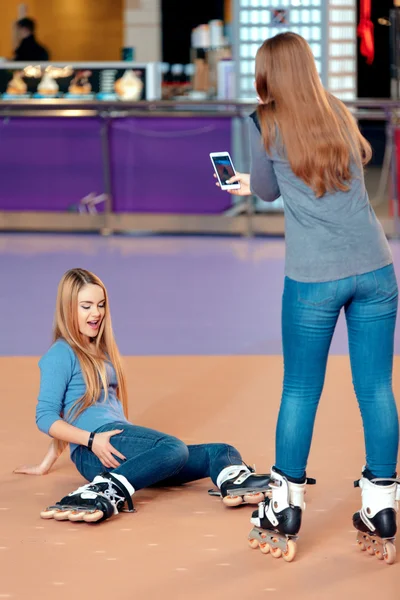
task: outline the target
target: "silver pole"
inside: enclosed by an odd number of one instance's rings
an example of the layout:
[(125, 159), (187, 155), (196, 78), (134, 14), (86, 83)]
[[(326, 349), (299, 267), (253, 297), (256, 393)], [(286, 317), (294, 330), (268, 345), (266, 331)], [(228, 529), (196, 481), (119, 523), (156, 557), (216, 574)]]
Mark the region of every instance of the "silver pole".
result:
[(108, 235), (112, 234), (112, 230), (110, 228), (110, 220), (109, 218), (113, 211), (112, 185), (111, 180), (110, 142), (109, 136), (110, 122), (108, 115), (100, 115), (102, 119), (101, 135), (102, 151), (103, 174), (104, 184), (104, 192), (106, 196), (103, 225), (101, 232), (102, 235)]

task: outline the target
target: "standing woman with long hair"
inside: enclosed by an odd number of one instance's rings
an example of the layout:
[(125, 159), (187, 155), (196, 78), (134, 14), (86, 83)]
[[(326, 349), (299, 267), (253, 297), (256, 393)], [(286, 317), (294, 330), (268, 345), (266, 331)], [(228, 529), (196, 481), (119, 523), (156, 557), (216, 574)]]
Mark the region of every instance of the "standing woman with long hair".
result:
[(325, 90), (320, 81), (310, 47), (302, 37), (290, 32), (280, 34), (264, 42), (256, 56), (256, 89), (260, 104), (250, 120), (251, 174), (237, 174), (231, 181), (240, 181), (242, 189), (230, 192), (239, 195), (255, 194), (268, 203), (282, 196), (284, 203), (286, 238), (286, 261), (282, 311), (284, 370), (283, 390), (276, 432), (276, 454), (271, 473), (273, 490), (271, 499), (261, 503), (252, 518), (254, 528), (250, 534), (250, 545), (291, 561), (296, 553), (295, 539), (300, 529), (306, 481), (306, 470), (316, 413), (323, 387), (330, 344), (341, 309), (345, 310), (353, 382), (363, 421), (367, 459), (358, 483), (361, 490), (361, 509), (353, 517), (360, 547), (391, 563), (395, 561), (396, 507), (396, 468), (399, 436), (398, 415), (392, 388), (394, 337), (398, 300), (398, 289), (388, 242), (370, 204), (364, 182), (363, 167), (371, 158), (370, 146), (360, 133), (354, 119), (342, 102)]

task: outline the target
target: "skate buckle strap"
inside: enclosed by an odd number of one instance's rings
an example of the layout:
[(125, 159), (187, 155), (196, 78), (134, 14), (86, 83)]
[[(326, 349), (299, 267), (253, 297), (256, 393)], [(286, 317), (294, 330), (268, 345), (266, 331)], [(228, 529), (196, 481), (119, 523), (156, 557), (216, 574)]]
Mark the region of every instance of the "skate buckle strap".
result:
[(237, 486), (241, 485), (244, 482), (251, 476), (252, 476), (252, 472), (246, 472), (241, 474), (234, 480), (233, 484)]
[(122, 494), (125, 498), (127, 507), (127, 509), (124, 509), (124, 512), (136, 512), (133, 503), (132, 498), (129, 492), (122, 482), (110, 473), (106, 472), (101, 475), (106, 479), (109, 479), (113, 484)]
[(375, 532), (376, 529), (374, 525), (367, 515), (365, 509), (362, 508), (359, 513), (362, 521), (370, 530), (371, 534), (374, 532)]
[(265, 516), (270, 522), (274, 527), (277, 527), (279, 523), (277, 516), (276, 516), (272, 506), (273, 502), (268, 503), (268, 506), (266, 511), (264, 506), (264, 513), (261, 518)]
[(256, 473), (256, 466), (254, 462), (253, 466), (248, 465), (245, 461), (242, 461), (243, 464), (247, 469), (253, 473)]
[[(282, 486), (283, 482), (279, 479), (274, 479), (272, 474), (272, 476), (270, 482), (271, 487), (275, 487), (278, 488)], [(304, 482), (302, 482), (308, 485), (314, 485), (317, 483), (316, 479), (312, 478), (306, 478)]]
[[(398, 478), (377, 478), (369, 479), (367, 478), (371, 483), (384, 482), (388, 483), (390, 486), (390, 483), (396, 483), (400, 488), (400, 479)], [(358, 479), (354, 481), (354, 488), (361, 487), (360, 483), (361, 479)]]

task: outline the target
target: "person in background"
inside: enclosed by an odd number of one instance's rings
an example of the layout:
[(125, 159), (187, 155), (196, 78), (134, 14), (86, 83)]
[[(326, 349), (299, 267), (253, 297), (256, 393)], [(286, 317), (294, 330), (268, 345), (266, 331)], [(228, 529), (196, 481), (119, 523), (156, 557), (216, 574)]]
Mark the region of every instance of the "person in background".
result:
[(35, 36), (36, 25), (33, 19), (27, 18), (22, 18), (16, 22), (15, 31), (16, 41), (17, 45), (13, 59), (15, 61), (27, 62), (40, 61), (45, 62), (49, 60), (49, 53), (47, 49), (38, 43)]

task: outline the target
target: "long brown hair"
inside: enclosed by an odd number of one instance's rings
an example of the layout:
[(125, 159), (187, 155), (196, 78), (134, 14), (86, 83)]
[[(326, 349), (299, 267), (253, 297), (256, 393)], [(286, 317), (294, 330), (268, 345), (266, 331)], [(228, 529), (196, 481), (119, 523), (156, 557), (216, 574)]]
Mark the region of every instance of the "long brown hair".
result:
[[(117, 395), (122, 404), (126, 417), (128, 412), (126, 381), (122, 367), (120, 354), (113, 333), (107, 291), (102, 281), (94, 274), (84, 269), (76, 268), (66, 272), (59, 283), (57, 296), (53, 340), (63, 339), (71, 346), (79, 361), (86, 386), (86, 391), (82, 398), (78, 399), (70, 412), (75, 420), (86, 408), (96, 403), (100, 396), (102, 387), (107, 398), (108, 385), (105, 361), (109, 360), (115, 369), (117, 381)], [(98, 333), (93, 342), (89, 345), (79, 330), (78, 321), (78, 295), (82, 288), (90, 283), (102, 287), (105, 300), (105, 313)]]
[(266, 151), (270, 153), (272, 146), (277, 142), (282, 143), (279, 152), (283, 151), (294, 173), (315, 191), (316, 197), (322, 197), (326, 192), (347, 191), (352, 177), (351, 166), (353, 161), (360, 167), (368, 163), (372, 154), (370, 145), (361, 134), (354, 118), (342, 102), (324, 89), (319, 77), (311, 49), (303, 37), (291, 32), (285, 32), (266, 40), (258, 50), (256, 58), (256, 89), (261, 102), (257, 110), (257, 114)]

